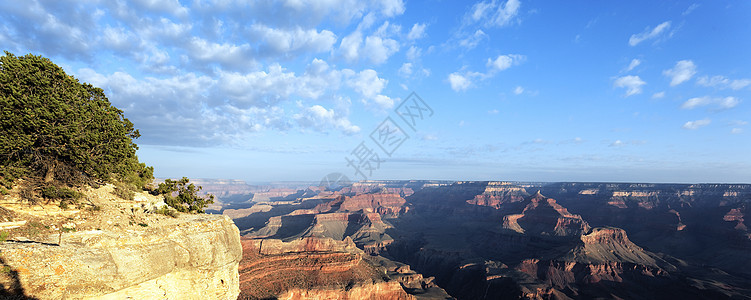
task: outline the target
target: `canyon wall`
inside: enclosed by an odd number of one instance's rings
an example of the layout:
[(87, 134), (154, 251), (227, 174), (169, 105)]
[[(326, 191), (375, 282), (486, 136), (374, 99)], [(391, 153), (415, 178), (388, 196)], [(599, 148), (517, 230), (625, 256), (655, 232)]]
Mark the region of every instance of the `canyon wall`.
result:
[(388, 277), (385, 270), (381, 270), (366, 260), (367, 256), (362, 250), (358, 249), (349, 237), (340, 242), (329, 238), (308, 237), (287, 242), (274, 239), (242, 239), (243, 257), (240, 266), (240, 285), (242, 292), (239, 299), (263, 299), (267, 298), (290, 299), (414, 299), (414, 297), (406, 293), (399, 282)]

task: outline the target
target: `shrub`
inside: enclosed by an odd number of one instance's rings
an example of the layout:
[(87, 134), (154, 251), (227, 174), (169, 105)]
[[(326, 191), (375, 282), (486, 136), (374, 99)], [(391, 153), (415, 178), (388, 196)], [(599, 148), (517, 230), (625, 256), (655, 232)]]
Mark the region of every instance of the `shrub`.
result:
[(118, 181), (115, 185), (113, 193), (115, 195), (122, 199), (127, 200), (133, 200), (135, 195), (135, 191), (136, 187), (131, 184), (123, 183)]
[(188, 177), (183, 177), (182, 179), (175, 181), (167, 178), (164, 183), (160, 183), (157, 188), (156, 193), (164, 196), (166, 204), (180, 212), (203, 213), (205, 208), (210, 204), (213, 203), (214, 195), (208, 194), (204, 197), (198, 196), (198, 192), (203, 188), (190, 183)]
[(164, 206), (154, 210), (154, 213), (161, 214), (167, 216), (169, 216), (175, 218), (177, 217), (177, 212), (169, 207), (168, 205), (164, 205)]
[(51, 200), (51, 199), (60, 200), (59, 207), (63, 209), (67, 209), (69, 204), (77, 204), (79, 199), (84, 195), (70, 188), (64, 187), (58, 187), (51, 185), (45, 186), (41, 189), (41, 195), (43, 198)]

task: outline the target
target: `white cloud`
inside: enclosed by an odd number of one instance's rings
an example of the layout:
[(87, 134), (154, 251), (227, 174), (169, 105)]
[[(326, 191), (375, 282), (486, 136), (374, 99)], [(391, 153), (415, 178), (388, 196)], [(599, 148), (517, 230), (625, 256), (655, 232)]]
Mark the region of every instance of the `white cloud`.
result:
[(166, 0), (162, 1), (152, 0), (134, 0), (133, 2), (149, 11), (154, 12), (164, 12), (172, 14), (176, 16), (182, 17), (187, 16), (189, 10), (181, 5), (178, 0)]
[(620, 147), (625, 146), (625, 143), (620, 140), (617, 140), (613, 142), (608, 146), (613, 147)]
[(515, 91), (513, 91), (515, 95), (519, 95), (523, 93), (524, 92), (524, 88), (520, 86), (518, 86), (513, 90)]
[(493, 114), (494, 115), (499, 113), (500, 112), (496, 109), (493, 109), (488, 111), (489, 114)]
[(653, 94), (651, 98), (654, 99), (659, 99), (664, 98), (665, 94), (665, 93), (663, 90), (662, 92), (658, 92)]
[(695, 97), (697, 98), (692, 98), (683, 103), (681, 106), (682, 109), (691, 109), (695, 108), (699, 106), (703, 106), (707, 105), (711, 103), (712, 99), (708, 97)]
[(484, 74), (476, 72), (468, 72), (454, 72), (450, 74), (447, 78), (450, 84), (451, 88), (455, 91), (463, 91), (469, 89), (473, 84), (474, 78), (483, 78)]
[(360, 45), (362, 42), (362, 32), (356, 31), (341, 39), (339, 51), (344, 58), (348, 61), (352, 62), (359, 59), (359, 53)]
[(367, 69), (355, 74), (351, 74), (351, 77), (348, 81), (348, 85), (363, 96), (362, 102), (367, 105), (373, 105), (380, 109), (388, 109), (393, 107), (394, 99), (379, 93), (386, 87), (388, 80), (379, 77), (376, 71), (371, 69)]
[(490, 70), (498, 71), (502, 71), (509, 68), (514, 65), (517, 65), (523, 62), (526, 58), (524, 55), (510, 54), (507, 55), (500, 55), (494, 60), (488, 59), (486, 65), (492, 69)]
[(219, 78), (222, 84), (217, 86), (218, 90), (236, 105), (243, 108), (252, 107), (264, 107), (270, 105), (275, 105), (280, 102), (285, 100), (295, 92), (298, 86), (298, 79), (293, 72), (286, 72), (279, 64), (270, 66), (267, 71), (259, 71), (247, 73), (229, 72), (221, 72)]
[(701, 119), (703, 120), (690, 121), (686, 122), (682, 127), (682, 128), (690, 130), (694, 130), (708, 125), (711, 123), (711, 119)]
[(723, 76), (704, 76), (697, 78), (697, 84), (702, 86), (709, 87), (716, 87), (722, 89), (728, 89), (739, 90), (751, 85), (751, 79), (739, 79), (731, 80)]
[(404, 4), (402, 0), (387, 0), (383, 1), (378, 1), (375, 3), (380, 3), (382, 7), (381, 12), (384, 16), (388, 17), (392, 17), (394, 16), (403, 14), (405, 10)]
[(641, 60), (637, 59), (632, 59), (632, 60), (629, 65), (625, 70), (625, 72), (628, 72), (632, 70), (641, 64)]
[(462, 91), (468, 89), (471, 84), (471, 83), (470, 79), (456, 72), (449, 74), (448, 79), (449, 82), (451, 87), (454, 91)]
[(509, 54), (507, 55), (500, 55), (494, 59), (488, 58), (486, 64), (488, 69), (486, 73), (475, 72), (471, 71), (459, 71), (449, 74), (447, 79), (454, 91), (461, 91), (469, 89), (473, 85), (473, 81), (476, 79), (484, 80), (493, 77), (497, 72), (505, 70), (515, 65), (521, 64), (526, 58), (524, 55)]
[(377, 65), (385, 62), (392, 54), (396, 53), (399, 49), (399, 43), (392, 39), (384, 39), (380, 37), (376, 36), (368, 36), (365, 40), (364, 48), (362, 48), (364, 56), (368, 57), (371, 62)]
[(413, 40), (419, 39), (425, 36), (425, 34), (426, 24), (415, 23), (407, 35), (407, 39), (412, 40)]
[[(26, 51), (58, 59), (70, 74), (73, 66), (87, 65), (92, 68), (77, 70), (80, 78), (103, 88), (114, 105), (123, 109), (144, 135), (140, 141), (147, 144), (216, 144), (257, 130), (284, 130), (303, 126), (291, 116), (297, 113), (305, 120), (340, 120), (312, 123), (327, 124), (340, 131), (351, 131), (353, 125), (345, 122), (348, 112), (331, 102), (339, 96), (361, 95), (366, 104), (381, 108), (392, 107), (395, 100), (383, 94), (387, 81), (372, 70), (338, 69), (318, 58), (306, 66), (304, 62), (317, 56), (352, 62), (384, 63), (399, 50), (401, 40), (426, 38), (427, 23), (418, 23), (404, 29), (384, 21), (405, 12), (404, 0), (374, 1), (338, 0), (315, 1), (299, 0), (264, 1), (210, 0), (191, 1), (165, 0), (103, 1), (44, 1), (32, 0), (24, 5), (0, 4), (0, 14), (14, 18), (0, 18), (0, 42), (10, 51)], [(411, 62), (411, 76), (429, 73), (419, 62)], [(407, 56), (418, 61), (422, 50), (413, 46)], [(290, 108), (292, 99), (303, 101), (301, 106)]]
[(256, 23), (250, 26), (250, 34), (263, 43), (259, 48), (259, 53), (276, 56), (283, 55), (287, 56), (295, 52), (312, 52), (314, 53), (330, 51), (337, 39), (333, 32), (326, 30), (318, 31), (314, 29), (303, 29), (299, 27), (292, 29), (279, 29)]
[(728, 109), (732, 108), (736, 106), (740, 103), (740, 100), (734, 97), (726, 97), (716, 102), (720, 109)]
[(353, 78), (349, 83), (355, 90), (367, 98), (373, 98), (384, 89), (388, 81), (382, 78), (379, 78), (376, 71), (371, 69), (367, 69), (362, 71)]
[(141, 40), (133, 33), (121, 27), (115, 28), (107, 26), (104, 30), (101, 37), (101, 42), (107, 47), (114, 50), (122, 52), (127, 53), (134, 49), (136, 47), (140, 46)]
[(255, 61), (252, 54), (252, 50), (248, 44), (237, 45), (229, 43), (214, 43), (198, 37), (193, 37), (189, 44), (190, 57), (204, 64), (210, 64), (215, 63), (225, 68), (235, 70), (247, 67), (253, 65)]
[(743, 133), (743, 129), (741, 128), (732, 128), (731, 131), (732, 134), (739, 134)]
[(689, 99), (682, 104), (681, 107), (683, 109), (693, 109), (697, 107), (712, 105), (716, 106), (716, 109), (728, 109), (732, 108), (736, 106), (740, 103), (740, 100), (734, 97), (726, 97), (722, 98), (705, 96), (706, 97), (697, 97)]
[(351, 123), (346, 117), (340, 116), (332, 109), (327, 109), (320, 105), (313, 105), (313, 106), (305, 108), (302, 112), (294, 115), (293, 117), (300, 126), (322, 132), (328, 132), (332, 128), (340, 130), (346, 134), (354, 134), (360, 131), (359, 127)]
[(162, 79), (154, 78), (137, 79), (127, 73), (117, 72), (105, 76), (91, 69), (82, 69), (77, 72), (81, 79), (103, 88), (114, 105), (123, 109), (131, 120), (137, 124), (143, 134), (141, 142), (147, 144), (198, 145), (229, 143), (242, 139), (248, 132), (264, 130), (287, 130), (297, 127), (304, 130), (308, 126), (317, 131), (328, 129), (350, 134), (359, 130), (347, 120), (349, 104), (339, 105), (334, 109), (312, 106), (298, 105), (299, 111), (286, 112), (281, 107), (293, 97), (300, 99), (318, 99), (325, 95), (333, 95), (322, 99), (331, 99), (341, 89), (343, 80), (356, 92), (363, 95), (365, 103), (380, 108), (389, 108), (393, 106), (393, 99), (380, 94), (388, 81), (378, 77), (376, 71), (368, 70), (358, 73), (348, 69), (336, 70), (320, 59), (314, 59), (300, 76), (274, 63), (265, 70), (244, 73), (218, 70), (215, 77), (197, 75), (193, 73), (178, 75)]
[(629, 46), (635, 46), (644, 41), (650, 39), (655, 39), (665, 34), (669, 29), (671, 25), (671, 21), (667, 21), (658, 25), (651, 29), (648, 27), (642, 32), (638, 34), (633, 34), (629, 39)]
[(614, 86), (620, 88), (626, 88), (627, 90), (625, 95), (626, 97), (638, 94), (642, 92), (642, 86), (646, 84), (639, 76), (627, 75), (629, 76), (625, 76), (617, 78), (614, 83)]
[(297, 94), (303, 98), (317, 99), (328, 91), (338, 91), (342, 80), (342, 75), (343, 71), (332, 69), (325, 61), (318, 59), (314, 59), (307, 67), (303, 75), (295, 84), (297, 88)]
[(694, 75), (696, 74), (696, 65), (690, 60), (682, 60), (677, 62), (675, 66), (671, 69), (664, 70), (662, 74), (672, 79), (671, 80), (670, 86), (675, 86), (680, 84), (690, 79)]
[(398, 71), (399, 74), (404, 77), (407, 77), (412, 74), (412, 63), (403, 63), (399, 70)]
[(459, 41), (459, 45), (468, 49), (471, 49), (477, 46), (483, 39), (487, 37), (487, 33), (486, 35), (482, 30), (479, 29), (474, 32), (474, 34), (469, 35)]
[(407, 59), (412, 61), (416, 60), (421, 57), (422, 51), (420, 48), (413, 46), (409, 46), (411, 47), (407, 50), (406, 55)]
[(183, 40), (190, 39), (190, 32), (193, 27), (190, 23), (175, 23), (170, 20), (162, 17), (158, 22), (151, 22), (138, 29), (138, 34), (143, 36), (145, 38), (154, 41), (160, 41), (168, 43), (179, 43)]
[(362, 29), (368, 26), (362, 26), (367, 21), (363, 21), (354, 32), (346, 36), (341, 40), (338, 51), (341, 56), (349, 62), (355, 62), (362, 58), (366, 58), (376, 65), (386, 62), (390, 56), (399, 51), (400, 43), (395, 40), (388, 37), (399, 33), (400, 26), (390, 24), (388, 21), (381, 25), (373, 34), (369, 35), (363, 39)]
[(682, 14), (684, 16), (685, 16), (689, 14), (699, 7), (700, 5), (696, 3), (692, 3)]
[(485, 1), (477, 3), (472, 7), (468, 16), (472, 22), (482, 22), (483, 25), (487, 27), (502, 27), (511, 24), (517, 17), (521, 3), (517, 0), (509, 0), (505, 2), (494, 0), (489, 1)]

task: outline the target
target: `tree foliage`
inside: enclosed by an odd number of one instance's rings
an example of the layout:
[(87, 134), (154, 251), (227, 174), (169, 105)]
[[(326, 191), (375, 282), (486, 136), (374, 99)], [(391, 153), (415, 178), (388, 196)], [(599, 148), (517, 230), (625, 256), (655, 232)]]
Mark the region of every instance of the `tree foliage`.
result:
[(164, 195), (165, 203), (180, 212), (203, 213), (205, 208), (210, 204), (214, 202), (214, 195), (208, 194), (204, 197), (198, 196), (198, 193), (203, 187), (192, 184), (186, 176), (181, 179), (176, 181), (167, 178), (164, 183), (160, 183), (157, 188), (156, 193)]
[(10, 188), (16, 178), (24, 177), (35, 179), (45, 185), (63, 185), (78, 186), (92, 181), (125, 183), (141, 189), (153, 179), (153, 168), (139, 162), (136, 155), (137, 145), (132, 141), (141, 135), (124, 115), (122, 110), (112, 106), (102, 90), (87, 83), (82, 83), (46, 58), (29, 54), (19, 58), (6, 51), (4, 56), (0, 57), (0, 184)]

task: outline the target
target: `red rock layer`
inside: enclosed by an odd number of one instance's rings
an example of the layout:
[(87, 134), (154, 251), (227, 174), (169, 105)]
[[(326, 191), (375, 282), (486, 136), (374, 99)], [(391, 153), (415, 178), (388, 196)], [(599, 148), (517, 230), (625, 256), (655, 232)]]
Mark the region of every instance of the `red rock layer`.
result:
[(362, 259), (364, 254), (349, 238), (342, 242), (326, 238), (314, 238), (310, 237), (286, 243), (279, 240), (261, 240), (245, 239), (241, 241), (243, 248), (243, 256), (239, 267), (241, 295), (239, 299), (259, 299), (275, 297), (283, 299), (411, 299), (396, 281), (386, 282), (378, 270)]
[(612, 282), (624, 282), (624, 276), (630, 275), (645, 275), (651, 277), (668, 275), (665, 271), (656, 267), (633, 264), (629, 263), (613, 262), (593, 264), (582, 263), (570, 261), (541, 261), (537, 259), (527, 259), (518, 265), (515, 269), (533, 277), (539, 279), (557, 289), (561, 289), (570, 284), (579, 283), (591, 284), (603, 281)]
[(341, 196), (331, 201), (321, 204), (310, 210), (303, 211), (306, 213), (346, 212), (364, 211), (365, 213), (374, 212), (385, 216), (396, 217), (407, 212), (409, 208), (405, 206), (406, 200), (397, 194), (387, 193), (379, 193), (377, 194), (363, 194), (352, 196)]
[(747, 231), (747, 226), (743, 223), (745, 222), (744, 217), (743, 208), (734, 208), (724, 215), (723, 220), (725, 221), (732, 222), (736, 222), (735, 229), (743, 231)]
[(406, 294), (398, 281), (391, 281), (389, 282), (379, 282), (361, 283), (352, 287), (348, 287), (344, 289), (295, 289), (289, 290), (278, 297), (278, 299), (291, 300), (330, 299), (353, 300), (367, 299), (390, 300), (398, 300), (415, 299), (414, 296)]
[(566, 236), (579, 235), (588, 231), (590, 227), (580, 216), (569, 213), (567, 209), (558, 204), (554, 199), (545, 197), (538, 192), (527, 200), (527, 204), (520, 214), (514, 214), (505, 216), (503, 222), (503, 228), (510, 229), (522, 233), (527, 233), (537, 235), (545, 235)]
[(509, 185), (503, 185), (491, 182), (487, 186), (482, 194), (476, 195), (473, 199), (465, 201), (469, 204), (483, 206), (487, 206), (499, 209), (502, 204), (506, 203), (523, 201), (527, 193), (525, 189), (521, 187)]

